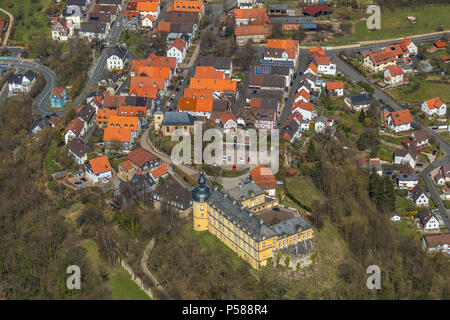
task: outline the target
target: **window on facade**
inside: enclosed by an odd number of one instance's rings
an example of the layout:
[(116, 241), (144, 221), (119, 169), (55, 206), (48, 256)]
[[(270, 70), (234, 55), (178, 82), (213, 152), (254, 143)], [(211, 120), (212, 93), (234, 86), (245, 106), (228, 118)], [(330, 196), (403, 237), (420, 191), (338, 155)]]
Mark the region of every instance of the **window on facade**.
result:
[(201, 212), (202, 211), (204, 210), (204, 206), (202, 204), (200, 207)]
[(265, 250), (266, 245), (264, 242), (262, 245), (263, 250), (264, 248)]

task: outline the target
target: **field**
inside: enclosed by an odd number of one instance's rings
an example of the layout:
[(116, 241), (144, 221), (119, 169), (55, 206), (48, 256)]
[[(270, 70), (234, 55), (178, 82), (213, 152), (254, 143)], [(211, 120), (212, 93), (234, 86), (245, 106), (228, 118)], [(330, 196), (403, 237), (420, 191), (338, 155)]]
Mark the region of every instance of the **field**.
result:
[[(13, 39), (19, 42), (28, 43), (33, 42), (32, 37), (35, 36), (39, 37), (43, 35), (50, 35), (50, 30), (49, 26), (50, 18), (46, 15), (45, 10), (50, 4), (55, 2), (51, 0), (40, 0), (36, 1), (30, 0), (17, 0), (11, 1), (14, 5), (9, 9), (6, 4), (7, 0), (0, 0), (0, 7), (13, 14), (16, 19), (15, 24), (15, 31)], [(37, 39), (33, 40), (37, 42)]]
[(130, 274), (118, 264), (114, 266), (105, 265), (100, 259), (98, 252), (97, 244), (91, 240), (86, 240), (82, 245), (88, 250), (87, 256), (91, 263), (98, 269), (99, 265), (103, 264), (108, 274), (107, 286), (111, 293), (113, 300), (149, 300), (149, 298), (131, 279)]
[[(442, 101), (450, 101), (450, 92), (448, 88), (450, 84), (432, 82), (425, 79), (416, 77), (416, 80), (402, 88), (398, 88), (389, 90), (388, 93), (395, 99), (402, 102), (422, 102), (433, 97), (439, 96)], [(413, 83), (418, 83), (419, 85), (418, 89), (413, 91), (409, 89), (415, 84)]]
[(286, 178), (286, 187), (288, 192), (292, 194), (295, 198), (303, 204), (310, 206), (313, 200), (318, 200), (322, 198), (322, 195), (320, 191), (314, 184), (312, 180), (309, 176), (298, 176), (300, 177)]
[[(347, 37), (336, 38), (327, 42), (327, 45), (332, 44), (336, 45), (343, 44), (353, 43), (361, 41), (369, 41), (387, 39), (419, 34), (435, 32), (441, 25), (444, 30), (450, 29), (450, 21), (448, 18), (448, 12), (450, 8), (450, 4), (444, 4), (440, 5), (428, 5), (411, 8), (404, 7), (391, 10), (387, 9), (381, 11), (381, 29), (377, 30), (367, 30), (366, 21), (360, 21), (356, 23), (355, 30), (355, 34)], [(417, 16), (416, 24), (412, 24), (407, 20), (407, 16)], [(366, 14), (366, 17), (370, 15)]]

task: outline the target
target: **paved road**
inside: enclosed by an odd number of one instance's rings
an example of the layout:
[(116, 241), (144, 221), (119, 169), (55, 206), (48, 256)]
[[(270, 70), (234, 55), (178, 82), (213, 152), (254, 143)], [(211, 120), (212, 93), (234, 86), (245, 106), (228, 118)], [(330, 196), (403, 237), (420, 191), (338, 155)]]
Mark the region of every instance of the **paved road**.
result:
[(5, 35), (5, 37), (2, 44), (3, 47), (7, 46), (8, 40), (12, 29), (14, 25), (14, 17), (12, 14), (5, 10), (1, 8), (0, 7), (0, 11), (1, 11), (8, 15), (10, 21), (9, 22), (8, 29)]
[(112, 48), (119, 42), (123, 29), (122, 25), (120, 21), (116, 21), (112, 27), (109, 36), (107, 40), (110, 44), (110, 48), (103, 50), (99, 58), (95, 62), (92, 73), (89, 80), (87, 84), (81, 93), (75, 101), (74, 105), (77, 109), (84, 103), (87, 96), (92, 88), (97, 86), (101, 78), (102, 72), (106, 65), (106, 61), (110, 53)]
[[(450, 163), (450, 145), (438, 134), (424, 125), (423, 123), (416, 118), (413, 118), (413, 126), (417, 129), (422, 129), (426, 131), (429, 136), (434, 138), (440, 148), (447, 156), (444, 160), (431, 163), (421, 174), (428, 189), (435, 203), (438, 205), (440, 214), (449, 231), (450, 229), (450, 219), (446, 208), (439, 194), (433, 181), (429, 174), (434, 169), (445, 163)], [(339, 50), (330, 50), (326, 53), (335, 61), (338, 71), (342, 72), (354, 80), (367, 82), (374, 90), (374, 97), (383, 101), (384, 104), (389, 106), (395, 110), (400, 110), (404, 108), (377, 86), (369, 81), (366, 81), (365, 77), (338, 56), (339, 54)], [(419, 38), (419, 42), (439, 39), (440, 35), (437, 39), (436, 36), (428, 36), (426, 37)], [(395, 41), (387, 43), (388, 44), (395, 43)], [(364, 50), (368, 49), (366, 46)]]
[(33, 107), (37, 109), (41, 115), (48, 115), (54, 113), (60, 115), (64, 114), (64, 110), (59, 110), (55, 111), (48, 108), (48, 103), (50, 98), (51, 90), (57, 86), (57, 79), (55, 73), (50, 69), (33, 62), (26, 61), (13, 57), (2, 57), (0, 60), (0, 64), (11, 64), (12, 67), (20, 68), (30, 70), (41, 73), (46, 80), (46, 84), (43, 90), (33, 102)]
[(296, 79), (293, 79), (293, 84), (290, 89), (286, 102), (281, 112), (280, 122), (281, 126), (285, 124), (288, 120), (290, 115), (291, 108), (293, 104), (296, 92), (298, 88), (300, 82), (300, 78), (298, 75), (299, 71), (303, 72), (306, 66), (309, 59), (308, 50), (301, 49), (299, 55), (297, 67), (295, 71), (297, 75)]

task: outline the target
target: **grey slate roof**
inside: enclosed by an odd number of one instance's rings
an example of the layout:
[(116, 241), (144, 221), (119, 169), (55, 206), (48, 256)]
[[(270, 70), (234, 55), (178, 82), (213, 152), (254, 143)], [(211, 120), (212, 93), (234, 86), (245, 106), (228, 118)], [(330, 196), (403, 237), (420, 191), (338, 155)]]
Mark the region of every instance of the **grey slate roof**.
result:
[(73, 153), (78, 157), (81, 158), (87, 154), (90, 151), (87, 145), (77, 138), (74, 139), (70, 141), (68, 146), (69, 150)]
[(123, 61), (125, 61), (127, 57), (128, 53), (128, 51), (124, 48), (120, 46), (116, 46), (110, 56), (110, 57), (114, 55), (121, 59)]
[(184, 125), (188, 126), (189, 125), (193, 125), (194, 123), (195, 118), (193, 116), (186, 112), (165, 112), (165, 114), (162, 122), (162, 126)]
[(241, 209), (238, 203), (234, 203), (230, 197), (225, 197), (221, 191), (214, 190), (208, 200), (209, 205), (218, 211), (243, 230), (248, 233), (250, 237), (258, 241), (260, 241), (275, 236), (276, 234), (270, 227), (265, 224), (263, 224), (261, 219), (255, 216), (250, 214), (247, 210)]
[(237, 201), (243, 201), (250, 198), (264, 194), (264, 190), (260, 187), (257, 185), (253, 183), (249, 183), (242, 186), (237, 186), (233, 188), (226, 191), (227, 194), (233, 199)]
[(294, 234), (300, 231), (303, 231), (312, 228), (311, 224), (308, 223), (303, 217), (299, 216), (294, 218), (288, 219), (270, 227), (276, 232), (277, 235), (286, 236)]
[(18, 85), (22, 84), (22, 80), (23, 76), (19, 74), (11, 74), (8, 79), (8, 83), (11, 84), (20, 84)]
[(87, 123), (89, 123), (95, 114), (95, 109), (93, 106), (89, 105), (85, 105), (80, 111), (79, 110), (78, 117), (82, 120)]
[(227, 70), (231, 68), (232, 63), (232, 59), (229, 57), (218, 57), (206, 56), (202, 56), (197, 59), (197, 65), (200, 66), (214, 66), (216, 70)]
[(24, 78), (27, 78), (30, 82), (34, 80), (36, 78), (36, 74), (31, 70), (29, 70), (24, 74)]
[(104, 34), (106, 31), (106, 23), (93, 21), (88, 21), (80, 24), (80, 30), (81, 32), (92, 33)]
[(426, 196), (425, 190), (418, 184), (411, 190), (412, 199), (413, 197), (414, 203), (423, 193)]
[(371, 103), (373, 99), (373, 95), (369, 93), (365, 93), (363, 94), (354, 96), (350, 96), (349, 99), (352, 105), (366, 105)]

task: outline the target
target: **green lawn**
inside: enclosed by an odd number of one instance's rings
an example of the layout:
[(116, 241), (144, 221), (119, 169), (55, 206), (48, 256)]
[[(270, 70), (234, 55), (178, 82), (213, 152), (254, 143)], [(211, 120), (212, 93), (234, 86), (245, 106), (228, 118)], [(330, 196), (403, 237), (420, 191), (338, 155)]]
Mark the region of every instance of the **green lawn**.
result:
[(440, 136), (446, 140), (444, 141), (448, 141), (446, 142), (450, 143), (450, 132), (446, 131), (441, 133), (440, 132)]
[[(428, 99), (438, 96), (442, 101), (446, 102), (450, 101), (450, 90), (448, 90), (450, 84), (432, 82), (426, 80), (422, 78), (417, 77), (410, 84), (406, 85), (401, 88), (392, 89), (387, 92), (394, 98), (399, 101), (406, 102), (423, 102)], [(416, 91), (411, 90), (416, 83), (420, 84)]]
[[(355, 34), (351, 36), (336, 38), (326, 43), (328, 45), (332, 44), (339, 45), (358, 42), (359, 41), (369, 41), (400, 37), (419, 34), (435, 32), (441, 24), (444, 30), (450, 29), (450, 19), (448, 19), (448, 13), (450, 9), (450, 4), (431, 4), (412, 8), (408, 7), (397, 8), (393, 10), (386, 9), (381, 11), (381, 29), (377, 30), (367, 30), (366, 21), (361, 21), (356, 24), (355, 29)], [(417, 17), (416, 23), (412, 24), (407, 20), (407, 16), (413, 15)], [(369, 13), (364, 16), (368, 17)]]
[(143, 43), (145, 43), (146, 34), (140, 35), (138, 35), (133, 32), (129, 30), (126, 30), (126, 31), (122, 33), (120, 40), (122, 42), (126, 44), (128, 49), (134, 53), (140, 58), (144, 58), (144, 48)]
[(51, 175), (60, 171), (60, 168), (57, 163), (55, 159), (55, 152), (57, 152), (57, 148), (56, 144), (51, 144), (49, 148), (48, 152), (45, 158), (45, 164), (46, 170), (48, 175)]
[(395, 152), (395, 148), (382, 144), (380, 144), (380, 148), (377, 154), (377, 157), (385, 161), (392, 161), (393, 155), (394, 150)]
[(107, 281), (107, 286), (111, 293), (113, 300), (149, 300), (149, 298), (138, 286), (131, 278), (127, 271), (118, 264), (114, 266), (109, 266), (104, 264), (100, 259), (98, 251), (98, 247), (96, 243), (92, 240), (86, 240), (82, 245), (88, 250), (87, 256), (89, 260), (97, 269), (100, 264), (103, 264), (107, 270), (109, 278)]
[(17, 18), (21, 11), (22, 18), (15, 21), (15, 31), (13, 39), (20, 42), (34, 44), (40, 39), (33, 39), (35, 38), (39, 38), (43, 35), (49, 35), (51, 34), (49, 26), (50, 18), (45, 13), (45, 9), (51, 4), (55, 2), (51, 0), (16, 0), (12, 1), (13, 5), (10, 9), (6, 5), (6, 0), (0, 0), (0, 7), (11, 13)]
[(403, 137), (395, 137), (384, 135), (382, 135), (381, 138), (383, 140), (390, 143), (396, 144), (400, 146), (401, 146), (402, 140), (404, 140), (407, 138)]
[(406, 217), (402, 217), (402, 220), (398, 222), (392, 222), (392, 224), (396, 227), (398, 231), (406, 235), (417, 238), (419, 240), (421, 239), (424, 234), (418, 231), (417, 227), (415, 226), (413, 221), (412, 218)]
[(412, 202), (410, 201), (405, 197), (398, 197), (397, 195), (396, 202), (396, 210), (401, 214), (408, 211), (408, 208), (412, 207)]
[(320, 200), (323, 196), (321, 192), (314, 184), (310, 176), (299, 176), (297, 177), (288, 178), (285, 180), (287, 191), (290, 193), (299, 201), (305, 205), (310, 206), (313, 200)]

